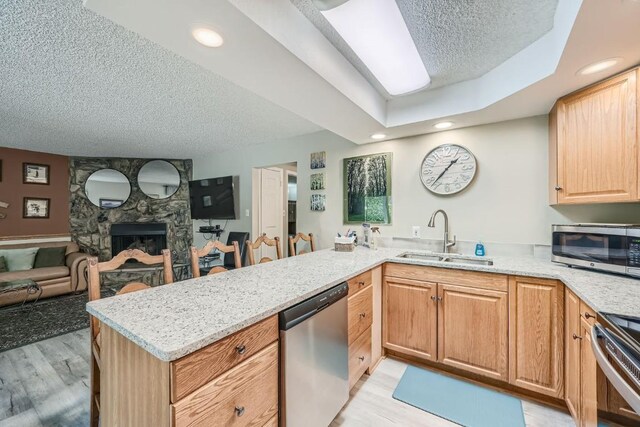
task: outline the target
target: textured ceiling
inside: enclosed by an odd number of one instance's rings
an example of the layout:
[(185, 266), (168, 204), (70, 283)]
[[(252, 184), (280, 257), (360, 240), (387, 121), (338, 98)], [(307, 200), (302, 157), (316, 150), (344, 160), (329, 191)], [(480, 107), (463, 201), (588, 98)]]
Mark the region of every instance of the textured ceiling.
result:
[(163, 157), (186, 158), (198, 155), (318, 131), (319, 127), (280, 107), (184, 59), (84, 8), (81, 0), (0, 0), (0, 146), (5, 146), (73, 155)]
[[(558, 0), (397, 0), (398, 5), (432, 80), (430, 89), (480, 77), (517, 53), (552, 29)], [(358, 70), (383, 95), (390, 97), (361, 61), (317, 9), (311, 0), (290, 0)]]

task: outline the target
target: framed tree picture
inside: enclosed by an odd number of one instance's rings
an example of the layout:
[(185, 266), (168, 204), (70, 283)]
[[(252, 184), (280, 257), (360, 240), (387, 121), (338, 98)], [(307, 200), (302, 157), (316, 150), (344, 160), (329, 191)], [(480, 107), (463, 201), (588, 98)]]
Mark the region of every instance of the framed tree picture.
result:
[(344, 184), (343, 193), (344, 200), (343, 207), (345, 224), (360, 223), (390, 224), (392, 215), (391, 206), (391, 173), (392, 153), (380, 153), (370, 155), (343, 159)]

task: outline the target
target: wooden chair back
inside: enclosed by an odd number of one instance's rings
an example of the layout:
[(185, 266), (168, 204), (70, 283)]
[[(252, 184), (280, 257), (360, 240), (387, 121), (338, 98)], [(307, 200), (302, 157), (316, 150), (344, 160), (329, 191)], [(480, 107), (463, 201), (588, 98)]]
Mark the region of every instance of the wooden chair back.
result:
[[(216, 249), (224, 254), (233, 252), (234, 258), (234, 262), (235, 268), (241, 268), (242, 264), (241, 263), (240, 250), (238, 242), (234, 241), (231, 245), (225, 245), (218, 241), (210, 241), (201, 249), (192, 246), (190, 250), (191, 258), (192, 274), (194, 278), (200, 277), (199, 259), (211, 253), (212, 250)], [(221, 266), (216, 266), (207, 273), (209, 275), (227, 271), (227, 269)]]
[[(112, 271), (118, 268), (131, 259), (147, 265), (163, 263), (164, 284), (173, 283), (174, 278), (170, 250), (164, 249), (161, 255), (154, 256), (137, 249), (130, 249), (119, 253), (109, 261), (99, 263), (97, 257), (92, 257), (87, 260), (88, 268), (88, 298), (90, 302), (101, 298), (100, 287), (100, 272)], [(90, 370), (91, 379), (90, 390), (90, 427), (99, 427), (100, 397), (100, 371), (101, 363), (100, 323), (95, 317), (90, 316), (91, 365)], [(116, 295), (129, 293), (149, 288), (146, 284), (138, 282), (126, 284)]]
[[(100, 299), (100, 272), (112, 271), (120, 267), (129, 260), (133, 259), (146, 265), (163, 264), (164, 283), (169, 284), (174, 282), (171, 254), (168, 249), (162, 250), (162, 254), (154, 256), (137, 249), (129, 249), (121, 252), (108, 261), (100, 262), (94, 257), (88, 259), (88, 297), (89, 301)], [(117, 294), (118, 295), (148, 288), (149, 286), (138, 282), (125, 285)], [(91, 326), (93, 339), (99, 333), (99, 322), (92, 316)]]
[[(249, 253), (249, 265), (256, 265), (254, 250), (258, 249), (263, 244), (267, 246), (276, 248), (276, 259), (282, 259), (282, 253), (280, 243), (280, 238), (277, 236), (272, 239), (267, 237), (266, 233), (263, 233), (260, 237), (256, 239), (253, 243), (249, 240), (246, 241)], [(273, 259), (268, 257), (262, 257), (258, 263), (263, 263), (273, 261)]]
[(297, 233), (293, 238), (289, 236), (289, 256), (301, 255), (308, 252), (305, 250), (301, 250), (300, 252), (296, 252), (296, 245), (298, 241), (302, 240), (309, 243), (311, 253), (315, 251), (315, 244), (313, 238), (313, 233), (306, 234), (302, 233)]

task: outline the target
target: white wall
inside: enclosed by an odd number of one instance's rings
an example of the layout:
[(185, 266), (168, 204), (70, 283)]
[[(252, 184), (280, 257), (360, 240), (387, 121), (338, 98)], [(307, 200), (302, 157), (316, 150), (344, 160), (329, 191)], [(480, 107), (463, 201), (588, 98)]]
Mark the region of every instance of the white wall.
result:
[[(434, 230), (426, 227), (430, 215), (437, 208), (445, 209), (449, 216), (451, 232), (460, 240), (482, 240), (486, 242), (550, 244), (550, 224), (585, 222), (637, 222), (640, 215), (640, 204), (630, 204), (552, 207), (548, 206), (548, 132), (546, 115), (359, 146), (326, 131), (282, 141), (217, 154), (208, 158), (194, 158), (194, 177), (198, 179), (232, 174), (240, 176), (240, 204), (241, 220), (229, 221), (227, 230), (251, 230), (251, 218), (245, 216), (245, 210), (251, 208), (251, 168), (298, 161), (298, 230), (315, 233), (320, 248), (332, 246), (334, 233), (347, 230), (348, 226), (343, 225), (342, 158), (380, 152), (393, 152), (392, 177), (393, 224), (382, 228), (382, 235), (409, 237), (412, 225), (422, 225), (422, 238), (442, 238), (442, 222), (440, 217)], [(430, 149), (444, 143), (454, 143), (464, 145), (474, 153), (478, 162), (478, 172), (472, 185), (460, 194), (447, 197), (434, 196), (423, 187), (418, 174), (422, 160)], [(327, 208), (326, 212), (310, 212), (309, 207), (310, 153), (323, 150), (327, 152), (326, 184)], [(194, 239), (199, 246), (205, 242), (197, 232), (198, 222)]]

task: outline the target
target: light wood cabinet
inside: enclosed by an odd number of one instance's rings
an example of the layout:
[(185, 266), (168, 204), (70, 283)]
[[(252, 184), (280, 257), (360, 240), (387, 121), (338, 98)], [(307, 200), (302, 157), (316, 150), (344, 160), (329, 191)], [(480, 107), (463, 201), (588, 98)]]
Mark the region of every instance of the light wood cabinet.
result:
[(550, 128), (550, 204), (563, 204), (629, 202), (639, 200), (638, 159), (638, 93), (637, 82), (639, 69), (633, 69), (558, 100), (550, 114), (549, 122)]
[(566, 387), (565, 400), (569, 410), (577, 425), (581, 427), (597, 427), (598, 409), (597, 364), (591, 343), (591, 330), (594, 319), (587, 319), (583, 314), (592, 312), (571, 290), (565, 289), (565, 334), (566, 348), (565, 355), (566, 375), (565, 379)]
[(504, 381), (508, 381), (508, 304), (506, 292), (482, 289), (438, 283), (439, 304), (438, 311), (438, 361), (444, 364), (485, 376)]
[(373, 307), (372, 303), (373, 293), (373, 286), (369, 286), (364, 289), (353, 296), (349, 297), (348, 304), (348, 342), (350, 346), (360, 335), (371, 327), (373, 315)]
[[(372, 335), (374, 312), (373, 300), (374, 298), (373, 269), (353, 278), (348, 281), (349, 286), (348, 309), (348, 341), (349, 347), (348, 351), (349, 357), (348, 369), (349, 373), (349, 388), (353, 387), (361, 376), (370, 368), (372, 361)], [(379, 281), (379, 271), (376, 271), (378, 279)]]
[(580, 360), (581, 356), (580, 351), (580, 342), (578, 338), (581, 332), (580, 315), (580, 301), (574, 293), (566, 288), (565, 297), (565, 388), (566, 386), (565, 400), (569, 410), (574, 419), (579, 419), (580, 409), (580, 397), (581, 393), (580, 386)]
[(564, 349), (564, 325), (563, 321), (564, 307), (564, 285), (555, 280), (520, 277), (510, 277), (509, 298), (510, 349), (509, 354), (510, 369), (509, 382), (514, 385), (561, 399), (564, 395), (563, 361)]
[(437, 284), (393, 277), (385, 277), (383, 293), (383, 347), (427, 360), (435, 361), (437, 348)]

